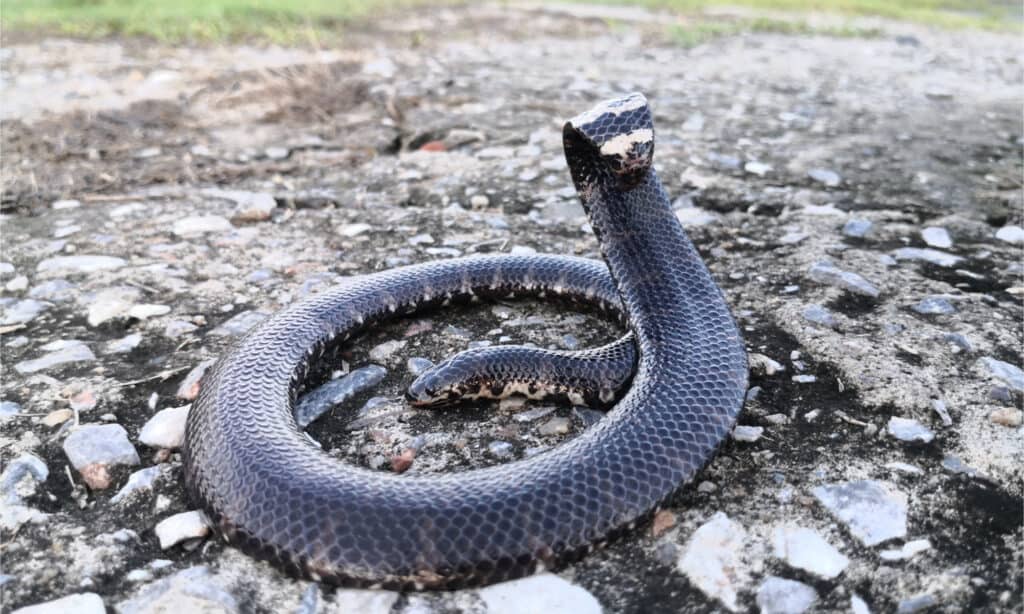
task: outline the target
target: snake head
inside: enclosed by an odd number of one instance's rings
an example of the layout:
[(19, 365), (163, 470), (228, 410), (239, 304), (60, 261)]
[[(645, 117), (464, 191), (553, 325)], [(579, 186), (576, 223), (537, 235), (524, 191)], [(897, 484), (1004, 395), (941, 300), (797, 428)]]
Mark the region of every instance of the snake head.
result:
[(461, 375), (457, 370), (445, 369), (446, 362), (433, 367), (420, 375), (408, 388), (406, 392), (406, 397), (410, 404), (417, 407), (441, 407), (454, 404), (462, 398), (465, 392)]
[(624, 190), (634, 187), (643, 181), (653, 162), (654, 142), (653, 120), (647, 98), (637, 92), (621, 98), (606, 101), (571, 119), (564, 125), (563, 138), (567, 160), (578, 190), (590, 189), (603, 176), (612, 176)]

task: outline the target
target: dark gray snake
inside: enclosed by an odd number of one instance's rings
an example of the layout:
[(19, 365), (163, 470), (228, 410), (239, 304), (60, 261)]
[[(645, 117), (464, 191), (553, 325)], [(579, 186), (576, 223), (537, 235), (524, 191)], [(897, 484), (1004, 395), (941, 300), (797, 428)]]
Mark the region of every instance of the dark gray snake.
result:
[[(403, 588), (454, 588), (510, 579), (576, 559), (593, 547), (641, 522), (706, 463), (736, 421), (746, 389), (747, 369), (744, 346), (721, 292), (677, 220), (651, 164), (654, 144), (651, 114), (644, 96), (636, 94), (604, 103), (566, 123), (563, 134), (568, 166), (607, 263), (558, 256), (493, 256), (438, 261), (367, 275), (291, 306), (263, 322), (223, 356), (206, 376), (188, 418), (184, 457), (186, 488), (227, 540), (250, 554), (273, 561), (296, 574), (334, 583)], [(297, 393), (317, 356), (387, 318), (474, 297), (555, 295), (590, 302), (614, 314), (624, 310), (639, 356), (629, 391), (602, 420), (570, 441), (528, 459), (482, 469), (435, 475), (393, 475), (343, 463), (317, 448), (298, 427), (291, 413)]]

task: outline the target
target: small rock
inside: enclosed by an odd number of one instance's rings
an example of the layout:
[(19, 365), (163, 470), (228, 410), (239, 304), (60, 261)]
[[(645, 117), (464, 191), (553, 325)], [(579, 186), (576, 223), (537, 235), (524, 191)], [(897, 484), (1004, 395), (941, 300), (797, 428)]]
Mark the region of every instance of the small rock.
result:
[(1, 317), (0, 315), (0, 326), (4, 326), (27, 323), (31, 321), (44, 311), (50, 307), (50, 303), (44, 302), (29, 298), (17, 301), (12, 305), (4, 309)]
[(830, 312), (822, 306), (817, 304), (813, 304), (806, 306), (802, 313), (802, 317), (807, 321), (834, 329), (838, 327), (838, 323)]
[(862, 219), (851, 219), (844, 224), (842, 231), (843, 235), (854, 238), (863, 238), (871, 231), (873, 224), (871, 221)]
[(215, 233), (228, 231), (233, 229), (231, 222), (223, 216), (209, 215), (207, 216), (193, 216), (182, 218), (174, 222), (172, 227), (172, 231), (175, 235), (182, 236), (192, 236), (207, 233)]
[(434, 366), (434, 363), (428, 359), (420, 357), (412, 357), (407, 360), (407, 368), (410, 374), (417, 377)]
[(106, 614), (106, 608), (101, 597), (95, 593), (78, 593), (47, 602), (21, 608), (14, 610), (12, 614)]
[(95, 355), (83, 342), (75, 340), (61, 340), (44, 345), (42, 349), (50, 352), (39, 358), (20, 362), (13, 366), (18, 373), (25, 374), (46, 370), (59, 365), (81, 362), (90, 362), (96, 360)]
[(356, 223), (352, 224), (349, 224), (338, 227), (337, 232), (340, 236), (351, 238), (364, 234), (372, 230), (372, 226), (365, 223)]
[(51, 412), (41, 419), (41, 424), (48, 427), (52, 427), (60, 425), (74, 417), (74, 412), (70, 409), (60, 409)]
[(859, 275), (855, 273), (839, 269), (829, 262), (824, 261), (813, 264), (809, 270), (808, 275), (812, 280), (825, 284), (835, 286), (853, 293), (874, 298), (878, 297), (880, 293), (878, 288)]
[(27, 451), (12, 461), (7, 462), (2, 474), (0, 474), (0, 499), (6, 505), (22, 505), (24, 499), (32, 496), (35, 492), (37, 486), (45, 481), (49, 475), (48, 467), (41, 459)]
[(157, 413), (146, 422), (139, 435), (139, 440), (146, 445), (154, 448), (173, 449), (179, 448), (183, 442), (187, 417), (191, 406), (186, 405), (179, 407), (165, 409)]
[(855, 594), (852, 594), (850, 601), (850, 606), (852, 614), (872, 614), (866, 602), (862, 598)]
[(934, 433), (929, 429), (916, 420), (898, 417), (891, 417), (888, 423), (887, 429), (890, 435), (902, 441), (911, 442), (930, 443), (934, 438)]
[(51, 279), (40, 283), (32, 287), (28, 293), (29, 297), (41, 300), (59, 302), (69, 301), (72, 297), (72, 291), (77, 286), (63, 279)]
[(118, 339), (108, 342), (104, 347), (103, 354), (110, 354), (128, 353), (135, 349), (141, 342), (143, 338), (142, 334), (138, 333), (132, 333)]
[(98, 400), (93, 392), (89, 390), (84, 390), (74, 395), (69, 399), (69, 403), (72, 410), (76, 412), (86, 412), (94, 409), (98, 402)]
[(158, 537), (161, 549), (165, 550), (186, 540), (206, 537), (210, 532), (208, 520), (201, 511), (194, 510), (173, 515), (162, 520), (155, 526), (154, 531)]
[(893, 251), (892, 254), (897, 260), (907, 260), (922, 261), (944, 267), (951, 267), (956, 265), (964, 259), (958, 256), (937, 250), (928, 248), (921, 248), (905, 247)]
[(351, 372), (343, 377), (330, 381), (316, 389), (307, 393), (297, 400), (294, 412), (296, 420), (301, 428), (305, 428), (331, 408), (360, 393), (378, 384), (385, 376), (388, 370), (376, 365), (370, 365)]
[(837, 187), (841, 181), (840, 175), (834, 171), (828, 169), (816, 168), (808, 171), (808, 176), (812, 179), (829, 187)]
[(138, 465), (140, 460), (136, 451), (128, 439), (126, 430), (118, 424), (87, 424), (76, 427), (64, 442), (63, 449), (75, 469), (79, 471), (92, 489), (101, 490), (110, 487), (109, 467), (119, 465)]
[(171, 339), (175, 339), (179, 337), (191, 333), (199, 328), (193, 323), (181, 320), (174, 320), (166, 324), (163, 335)]
[(846, 525), (852, 535), (866, 546), (872, 546), (891, 539), (905, 537), (907, 529), (907, 496), (890, 483), (872, 480), (861, 480), (826, 485), (814, 488), (812, 492), (831, 514)]
[(817, 380), (816, 376), (804, 374), (805, 375), (795, 375), (791, 377), (791, 381), (798, 383), (804, 384), (809, 383), (815, 383)]
[(692, 206), (680, 208), (674, 212), (680, 223), (685, 227), (694, 227), (705, 226), (719, 221), (722, 218), (716, 213)]
[(10, 401), (0, 401), (0, 420), (5, 420), (13, 417), (17, 415), (21, 412), (22, 408), (20, 404)]
[(785, 526), (776, 528), (773, 535), (774, 556), (783, 560), (792, 567), (806, 571), (825, 579), (833, 579), (845, 570), (850, 561), (816, 532), (808, 528)]
[(1020, 226), (1009, 225), (1001, 228), (997, 231), (995, 237), (999, 240), (1010, 243), (1024, 243), (1024, 229)]
[(77, 200), (71, 199), (65, 199), (54, 201), (51, 205), (52, 210), (67, 210), (79, 208), (81, 206), (81, 202)]
[(816, 591), (811, 587), (803, 583), (775, 576), (768, 576), (759, 587), (756, 598), (756, 602), (762, 614), (800, 614), (808, 610), (818, 598)]
[(952, 247), (953, 243), (948, 231), (944, 228), (940, 227), (926, 227), (921, 231), (921, 235), (924, 241), (928, 246), (936, 248), (945, 249)]
[(404, 340), (390, 340), (376, 346), (369, 351), (369, 358), (374, 362), (387, 364), (394, 354), (405, 347), (408, 342)]
[(729, 610), (735, 612), (739, 610), (738, 593), (748, 574), (742, 560), (742, 550), (748, 534), (743, 527), (730, 519), (723, 512), (717, 512), (693, 533), (687, 542), (683, 553), (677, 561), (677, 567), (680, 572), (686, 575), (693, 584), (710, 598), (718, 600)]
[(738, 425), (734, 427), (732, 434), (732, 438), (737, 441), (746, 442), (755, 442), (763, 435), (764, 427), (754, 426)]
[(106, 289), (98, 293), (89, 305), (87, 313), (87, 323), (94, 328), (105, 322), (125, 316), (130, 308), (139, 297), (140, 293), (138, 289), (127, 287)]
[(1002, 382), (1016, 392), (1024, 392), (1024, 372), (1018, 367), (1009, 363), (1001, 361), (991, 357), (986, 356), (981, 358), (977, 361), (977, 365), (984, 368), (991, 376)]
[(208, 333), (213, 336), (240, 336), (247, 332), (267, 318), (269, 314), (252, 310), (240, 312)]
[(132, 306), (127, 313), (128, 317), (139, 320), (145, 320), (151, 317), (161, 316), (170, 313), (171, 309), (168, 305), (148, 304), (138, 304)]
[(202, 378), (208, 368), (213, 365), (215, 361), (212, 358), (201, 362), (189, 372), (179, 386), (176, 392), (177, 398), (190, 401), (194, 400), (198, 395)]
[(928, 593), (922, 593), (902, 600), (898, 603), (897, 610), (897, 614), (910, 614), (931, 608), (938, 603), (937, 599), (932, 595)]
[(521, 579), (491, 585), (476, 591), (489, 614), (601, 614), (602, 607), (595, 597), (584, 589), (550, 573), (543, 573)]
[(946, 299), (941, 297), (933, 296), (924, 299), (911, 307), (917, 313), (928, 315), (948, 315), (956, 312), (956, 308)]
[(166, 614), (175, 612), (209, 614), (235, 614), (242, 611), (236, 599), (217, 584), (206, 567), (193, 567), (179, 572), (167, 578), (142, 586), (133, 598), (119, 602), (115, 607), (116, 614)]
[(1003, 426), (1014, 428), (1021, 426), (1024, 415), (1021, 410), (1014, 408), (1000, 408), (993, 411), (989, 414), (989, 419), (992, 423)]
[(717, 491), (718, 487), (715, 483), (711, 481), (706, 480), (697, 485), (697, 491), (701, 493), (708, 494)]
[(515, 245), (510, 248), (509, 254), (513, 256), (530, 256), (536, 254), (537, 250), (533, 247), (521, 245)]
[(569, 433), (571, 423), (568, 418), (560, 417), (554, 417), (547, 421), (538, 428), (538, 433), (543, 436), (558, 435)]
[(488, 452), (493, 456), (497, 458), (508, 458), (512, 456), (513, 452), (513, 447), (511, 443), (503, 441), (493, 441), (488, 444)]
[[(325, 613), (329, 612), (337, 614), (391, 614), (394, 604), (398, 601), (400, 594), (393, 591), (358, 589), (343, 589), (335, 591), (332, 601), (328, 602), (323, 610), (319, 610)], [(401, 610), (402, 614), (417, 614), (408, 608)], [(314, 610), (311, 614), (315, 614), (318, 610)]]
[(111, 498), (111, 502), (116, 504), (128, 499), (135, 493), (145, 490), (151, 489), (156, 480), (161, 474), (163, 469), (161, 465), (155, 465), (134, 472), (130, 475), (125, 485)]
[(287, 159), (291, 153), (290, 149), (286, 147), (276, 146), (272, 146), (264, 149), (264, 154), (268, 159), (276, 161)]
[(882, 560), (891, 561), (906, 560), (921, 552), (925, 551), (931, 548), (931, 542), (927, 539), (920, 539), (907, 542), (899, 549), (889, 549), (881, 551), (879, 555)]
[(136, 569), (129, 572), (125, 575), (125, 581), (132, 583), (147, 582), (153, 579), (153, 575), (150, 571), (142, 569)]
[(932, 399), (932, 405), (934, 410), (942, 422), (943, 426), (952, 426), (953, 422), (952, 418), (944, 401), (940, 399)]
[(435, 240), (431, 234), (427, 233), (422, 233), (410, 237), (407, 241), (409, 244), (414, 246), (418, 245), (431, 244), (435, 243)]
[(9, 292), (20, 292), (28, 288), (29, 283), (28, 276), (20, 275), (7, 282), (5, 289)]
[(774, 169), (772, 166), (765, 163), (754, 161), (749, 161), (744, 166), (744, 170), (748, 173), (763, 177)]
[(124, 259), (116, 257), (96, 255), (76, 255), (74, 256), (62, 256), (45, 259), (37, 265), (36, 272), (55, 275), (60, 274), (84, 274), (117, 269), (128, 264)]
[(886, 464), (885, 467), (898, 472), (911, 475), (920, 475), (924, 473), (922, 469), (914, 465), (901, 462), (895, 461)]

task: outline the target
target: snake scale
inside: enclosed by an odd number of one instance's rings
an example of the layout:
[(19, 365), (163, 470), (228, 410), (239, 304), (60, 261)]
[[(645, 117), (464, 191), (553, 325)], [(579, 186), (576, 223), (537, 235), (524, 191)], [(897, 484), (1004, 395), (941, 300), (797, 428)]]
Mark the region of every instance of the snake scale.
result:
[[(188, 418), (183, 458), (187, 490), (230, 544), (299, 575), (338, 584), (403, 588), (453, 588), (497, 582), (568, 562), (642, 521), (705, 464), (733, 426), (742, 405), (747, 379), (745, 347), (721, 292), (678, 221), (652, 165), (654, 138), (651, 111), (643, 95), (635, 94), (603, 103), (567, 122), (562, 130), (566, 160), (606, 263), (560, 256), (484, 256), (432, 262), (368, 274), (287, 307), (249, 332), (208, 371)], [(511, 296), (559, 296), (595, 304), (613, 314), (623, 312), (636, 344), (636, 369), (628, 390), (603, 419), (571, 440), (537, 456), (487, 468), (432, 475), (397, 475), (346, 464), (319, 449), (298, 427), (291, 412), (304, 378), (319, 355), (386, 319), (452, 302)]]

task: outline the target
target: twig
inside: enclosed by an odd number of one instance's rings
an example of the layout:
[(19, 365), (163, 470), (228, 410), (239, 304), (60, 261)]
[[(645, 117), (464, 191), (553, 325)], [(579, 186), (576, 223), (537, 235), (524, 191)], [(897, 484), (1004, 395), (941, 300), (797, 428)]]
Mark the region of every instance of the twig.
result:
[(162, 372), (152, 376), (132, 381), (118, 383), (113, 386), (117, 387), (123, 387), (132, 386), (150, 381), (157, 380), (165, 381), (175, 374), (187, 370), (189, 366), (185, 366), (174, 369), (163, 371)]

